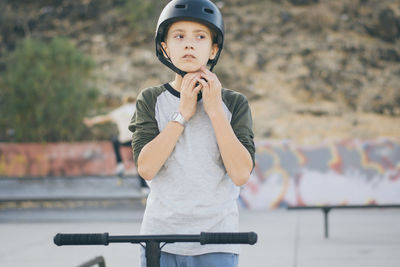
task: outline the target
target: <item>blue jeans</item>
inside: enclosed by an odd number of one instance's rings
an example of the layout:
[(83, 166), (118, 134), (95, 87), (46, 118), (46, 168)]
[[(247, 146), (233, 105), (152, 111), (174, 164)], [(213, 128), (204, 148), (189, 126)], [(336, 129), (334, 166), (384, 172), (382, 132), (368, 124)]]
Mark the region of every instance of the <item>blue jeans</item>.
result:
[[(193, 256), (185, 256), (172, 254), (164, 252), (161, 252), (160, 263), (160, 267), (238, 267), (238, 255), (230, 253), (211, 253)], [(146, 260), (145, 256), (144, 249), (141, 249), (141, 267), (146, 267)]]

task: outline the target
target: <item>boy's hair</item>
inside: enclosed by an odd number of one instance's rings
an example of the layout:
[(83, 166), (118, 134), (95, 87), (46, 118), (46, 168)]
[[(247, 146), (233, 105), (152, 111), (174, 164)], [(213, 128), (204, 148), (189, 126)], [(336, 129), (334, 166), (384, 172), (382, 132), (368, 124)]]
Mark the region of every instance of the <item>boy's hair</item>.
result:
[(209, 61), (210, 69), (211, 71), (216, 64), (223, 46), (224, 34), (224, 22), (221, 13), (215, 4), (208, 0), (174, 0), (165, 6), (160, 16), (158, 21), (155, 39), (156, 47), (156, 54), (161, 62), (174, 71), (182, 76), (183, 76), (187, 73), (173, 65), (172, 61), (164, 56), (165, 52), (161, 44), (163, 42), (171, 24), (177, 21), (195, 21), (206, 25), (210, 30), (213, 36), (213, 43), (217, 44), (219, 49), (214, 59)]

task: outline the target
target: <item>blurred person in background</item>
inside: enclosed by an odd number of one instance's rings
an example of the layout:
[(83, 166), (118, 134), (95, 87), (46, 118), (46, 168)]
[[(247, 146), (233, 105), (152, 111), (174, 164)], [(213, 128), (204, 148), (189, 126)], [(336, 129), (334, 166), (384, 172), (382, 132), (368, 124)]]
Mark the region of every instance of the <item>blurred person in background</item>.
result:
[[(111, 140), (112, 142), (115, 155), (116, 159), (116, 167), (115, 174), (120, 177), (124, 177), (125, 172), (125, 168), (121, 154), (120, 147), (125, 146), (131, 147), (132, 138), (132, 134), (128, 128), (129, 124), (136, 109), (135, 104), (136, 99), (132, 96), (128, 96), (123, 99), (123, 104), (117, 108), (104, 115), (100, 115), (84, 119), (84, 123), (89, 127), (99, 124), (110, 122), (115, 123), (118, 129), (118, 136), (113, 136)], [(140, 177), (141, 188), (143, 193), (147, 193), (148, 189), (147, 183)]]

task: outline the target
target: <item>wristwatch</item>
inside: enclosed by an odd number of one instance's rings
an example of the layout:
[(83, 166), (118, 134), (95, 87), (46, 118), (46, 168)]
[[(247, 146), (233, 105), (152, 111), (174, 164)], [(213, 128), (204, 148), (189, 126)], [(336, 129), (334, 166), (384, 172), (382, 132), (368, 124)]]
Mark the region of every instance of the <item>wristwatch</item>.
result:
[(180, 112), (176, 112), (172, 113), (172, 114), (170, 118), (170, 121), (178, 122), (180, 124), (184, 127), (186, 126), (187, 122), (183, 116)]

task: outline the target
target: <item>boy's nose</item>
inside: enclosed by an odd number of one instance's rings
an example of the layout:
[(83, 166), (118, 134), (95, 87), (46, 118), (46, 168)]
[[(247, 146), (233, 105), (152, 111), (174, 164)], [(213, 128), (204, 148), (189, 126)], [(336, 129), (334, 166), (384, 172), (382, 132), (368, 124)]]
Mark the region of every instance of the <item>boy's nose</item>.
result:
[(185, 49), (188, 49), (193, 50), (194, 48), (194, 46), (190, 44), (186, 44)]
[(185, 49), (194, 49), (194, 40), (190, 39), (187, 39), (185, 46)]

